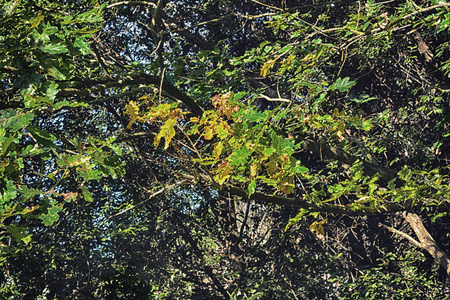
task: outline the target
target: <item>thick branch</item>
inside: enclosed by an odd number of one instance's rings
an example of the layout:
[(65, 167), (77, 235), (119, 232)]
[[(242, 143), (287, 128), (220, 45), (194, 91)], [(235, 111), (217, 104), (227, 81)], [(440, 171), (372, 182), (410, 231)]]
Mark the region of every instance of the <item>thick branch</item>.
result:
[(417, 214), (404, 212), (404, 216), (406, 220), (412, 228), (417, 236), (420, 242), (419, 247), (427, 251), (442, 268), (450, 275), (450, 260), (446, 253), (438, 246), (433, 238), (429, 233), (423, 224), (422, 220)]
[[(396, 203), (387, 203), (376, 207), (366, 206), (361, 206), (357, 207), (350, 205), (335, 205), (327, 204), (321, 205), (313, 204), (306, 200), (298, 198), (265, 194), (257, 192), (255, 192), (249, 199), (268, 204), (272, 204), (286, 206), (290, 206), (302, 208), (312, 212), (323, 212), (348, 215), (378, 215), (386, 213), (393, 213), (405, 210), (405, 207)], [(222, 190), (223, 190), (233, 195), (235, 195), (247, 200), (248, 198), (248, 193), (243, 189), (230, 185), (222, 186)]]
[(386, 225), (381, 223), (379, 223), (379, 226), (395, 234), (407, 239), (413, 244), (418, 247), (420, 247), (420, 242), (419, 242), (409, 235), (392, 227)]
[[(87, 96), (93, 93), (97, 93), (109, 88), (129, 86), (130, 85), (154, 85), (159, 86), (162, 78), (142, 73), (137, 73), (125, 76), (121, 78), (103, 78), (79, 82), (72, 87), (65, 88), (60, 90), (57, 96), (61, 97), (74, 95), (81, 96)], [(162, 89), (169, 95), (179, 100), (184, 103), (195, 116), (200, 116), (203, 114), (203, 110), (194, 100), (171, 84), (168, 80), (164, 79), (162, 83)]]

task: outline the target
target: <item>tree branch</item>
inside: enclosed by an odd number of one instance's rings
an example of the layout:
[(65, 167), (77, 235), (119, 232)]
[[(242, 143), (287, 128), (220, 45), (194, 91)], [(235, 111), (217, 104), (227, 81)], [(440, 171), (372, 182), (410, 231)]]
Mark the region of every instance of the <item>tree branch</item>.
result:
[[(64, 88), (59, 91), (57, 95), (58, 97), (71, 96), (75, 95), (84, 97), (94, 93), (97, 93), (109, 88), (129, 86), (130, 85), (152, 85), (159, 86), (162, 78), (143, 73), (135, 73), (119, 78), (98, 78), (98, 79), (82, 81), (71, 87)], [(184, 103), (195, 116), (200, 116), (203, 114), (203, 110), (194, 100), (174, 86), (168, 80), (164, 78), (162, 82), (162, 88), (167, 94)]]
[[(271, 195), (255, 192), (250, 196), (250, 200), (253, 200), (267, 204), (271, 204), (297, 207), (305, 209), (311, 212), (323, 212), (348, 215), (378, 215), (386, 213), (393, 213), (406, 210), (405, 206), (395, 203), (390, 203), (382, 204), (376, 207), (368, 206), (362, 206), (356, 207), (352, 205), (336, 205), (326, 204), (322, 205), (314, 204), (304, 199), (283, 196)], [(249, 200), (248, 194), (244, 189), (231, 185), (225, 185), (220, 189), (233, 195), (241, 197), (247, 201)]]
[(395, 234), (407, 239), (413, 244), (418, 247), (420, 247), (421, 243), (416, 240), (409, 235), (392, 227), (386, 225), (381, 223), (379, 223), (379, 226), (384, 228), (389, 231)]
[(427, 251), (441, 267), (443, 267), (449, 276), (450, 274), (450, 260), (446, 253), (439, 247), (433, 238), (429, 233), (423, 224), (422, 220), (417, 214), (404, 212), (403, 215), (405, 219), (409, 224), (412, 228), (417, 236), (420, 242), (417, 246)]

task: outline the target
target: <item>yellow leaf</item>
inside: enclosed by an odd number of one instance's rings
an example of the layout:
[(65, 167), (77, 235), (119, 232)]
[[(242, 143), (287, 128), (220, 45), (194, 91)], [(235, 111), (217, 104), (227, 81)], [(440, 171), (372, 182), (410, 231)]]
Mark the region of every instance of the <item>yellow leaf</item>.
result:
[(294, 191), (295, 186), (291, 183), (287, 181), (278, 186), (279, 190), (285, 194), (286, 195), (293, 193)]
[(214, 176), (215, 181), (220, 185), (221, 185), (229, 178), (232, 171), (228, 163), (222, 163), (218, 168), (216, 171), (216, 176)]
[(269, 161), (265, 164), (267, 171), (270, 176), (272, 176), (277, 172), (278, 168), (276, 159), (272, 156)]
[(185, 117), (182, 115), (186, 114), (179, 108), (177, 108), (173, 110), (169, 113), (168, 118), (174, 119), (178, 118), (182, 119)]
[(125, 114), (127, 114), (131, 116), (132, 117), (138, 117), (139, 115), (139, 107), (136, 103), (135, 101), (130, 101), (125, 107)]
[(344, 136), (345, 132), (345, 128), (343, 123), (341, 123), (337, 126), (337, 130), (336, 134), (338, 138), (339, 141), (343, 141), (345, 139)]
[(137, 119), (138, 118), (133, 117), (130, 121), (127, 126), (127, 129), (131, 129), (132, 126)]
[(223, 148), (223, 144), (224, 143), (220, 142), (214, 146), (213, 155), (214, 158), (219, 159), (220, 156), (222, 152)]
[(257, 176), (258, 166), (259, 165), (255, 163), (251, 165), (250, 168), (250, 176), (253, 178)]
[(203, 135), (206, 140), (211, 140), (213, 137), (213, 129), (210, 125), (209, 127), (205, 128), (206, 132)]
[(136, 103), (135, 101), (130, 101), (125, 107), (125, 114), (127, 114), (131, 116), (131, 119), (127, 126), (127, 129), (130, 129), (134, 123), (135, 122), (140, 120), (139, 113), (139, 107)]
[(310, 230), (316, 234), (319, 239), (324, 240), (324, 230), (323, 226), (327, 221), (328, 220), (327, 218), (321, 221), (316, 221), (311, 224), (309, 228)]
[(176, 123), (176, 119), (168, 119), (161, 128), (160, 131), (156, 137), (155, 136), (154, 143), (155, 147), (159, 147), (158, 146), (162, 137), (164, 137), (165, 141), (165, 144), (164, 149), (167, 149), (169, 146), (171, 141), (175, 135), (175, 131), (174, 126)]
[(31, 24), (30, 29), (32, 29), (36, 27), (44, 20), (44, 16), (41, 14), (40, 14), (34, 18), (33, 17), (30, 21)]
[(266, 76), (270, 75), (271, 71), (271, 69), (275, 63), (276, 60), (272, 59), (271, 59), (267, 61), (266, 61), (261, 68), (260, 74), (262, 77), (266, 77)]

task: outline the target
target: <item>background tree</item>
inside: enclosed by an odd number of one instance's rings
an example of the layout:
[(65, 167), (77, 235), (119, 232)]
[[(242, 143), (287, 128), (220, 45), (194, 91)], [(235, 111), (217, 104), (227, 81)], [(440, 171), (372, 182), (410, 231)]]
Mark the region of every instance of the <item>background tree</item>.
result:
[(125, 1), (29, 2), (3, 1), (1, 13), (1, 141), (1, 230), (4, 296), (24, 299), (40, 297), (84, 299), (151, 298), (302, 298), (306, 299), (382, 297), (439, 299), (449, 271), (447, 218), (449, 189), (447, 173), (448, 133), (448, 4), (444, 2), (335, 2), (221, 1)]

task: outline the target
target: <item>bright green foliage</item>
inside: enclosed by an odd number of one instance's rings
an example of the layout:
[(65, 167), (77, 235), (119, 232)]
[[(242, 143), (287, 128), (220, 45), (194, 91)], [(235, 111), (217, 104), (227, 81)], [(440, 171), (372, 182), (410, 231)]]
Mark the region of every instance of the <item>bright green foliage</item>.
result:
[[(75, 166), (78, 175), (85, 181), (98, 180), (105, 176), (118, 176), (122, 165), (118, 158), (103, 151), (102, 147), (107, 147), (114, 141), (98, 142), (92, 139), (81, 147), (75, 137), (78, 154), (64, 152), (65, 144), (46, 129), (38, 127), (40, 115), (46, 112), (56, 113), (63, 108), (84, 106), (83, 104), (57, 97), (66, 83), (61, 82), (78, 76), (75, 65), (77, 60), (91, 53), (88, 40), (97, 30), (95, 24), (102, 21), (101, 8), (95, 8), (80, 14), (71, 16), (63, 11), (60, 3), (42, 3), (37, 13), (32, 7), (34, 3), (26, 1), (10, 1), (3, 4), (0, 20), (1, 26), (12, 30), (2, 30), (1, 35), (2, 42), (0, 48), (2, 79), (14, 78), (13, 85), (5, 88), (16, 90), (1, 106), (23, 104), (18, 108), (8, 108), (0, 110), (0, 154), (1, 164), (0, 195), (1, 199), (0, 228), (11, 234), (15, 239), (29, 243), (31, 235), (25, 226), (8, 225), (12, 217), (19, 217), (29, 220), (35, 217), (42, 220), (43, 224), (49, 226), (57, 222), (64, 204), (57, 201), (61, 194), (55, 191)], [(43, 165), (39, 177), (39, 183), (33, 181), (31, 177), (25, 178), (25, 165), (36, 159), (41, 160)], [(39, 187), (44, 178), (52, 180), (54, 186)], [(49, 162), (57, 160), (58, 167), (45, 166), (45, 161)], [(3, 232), (1, 237), (3, 241), (9, 237)], [(45, 11), (54, 11), (51, 15)], [(85, 195), (89, 193), (86, 189)]]

